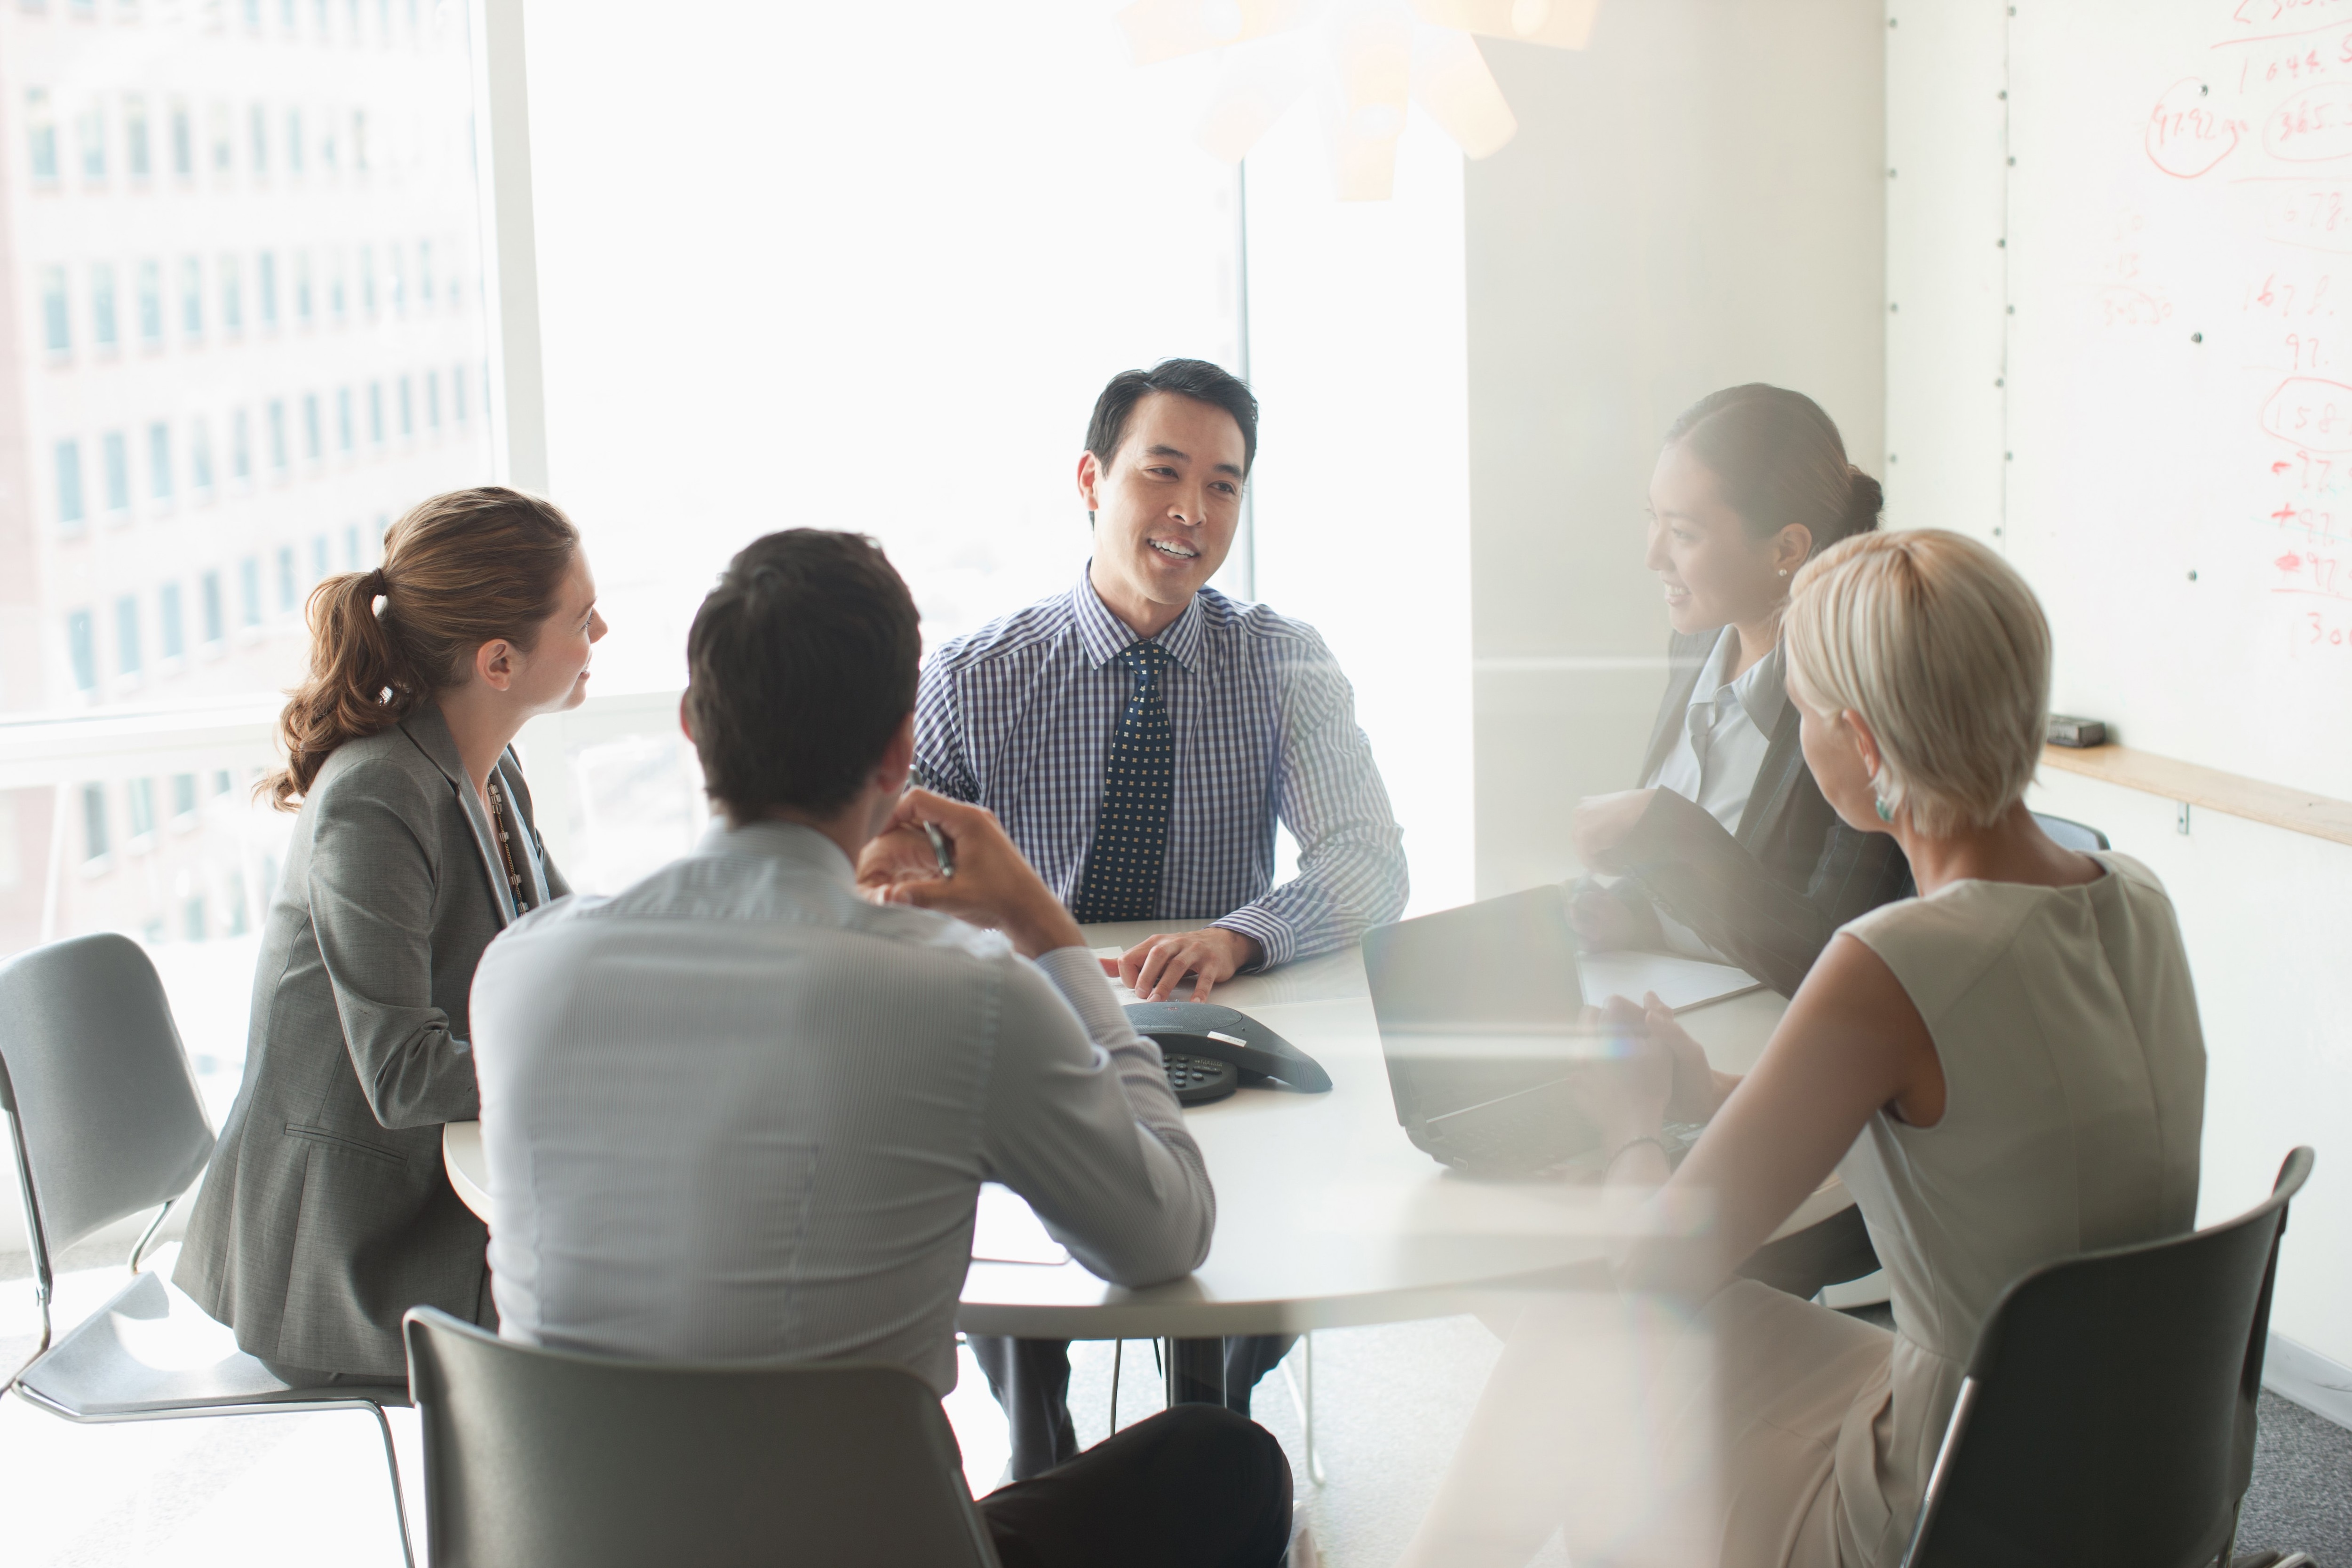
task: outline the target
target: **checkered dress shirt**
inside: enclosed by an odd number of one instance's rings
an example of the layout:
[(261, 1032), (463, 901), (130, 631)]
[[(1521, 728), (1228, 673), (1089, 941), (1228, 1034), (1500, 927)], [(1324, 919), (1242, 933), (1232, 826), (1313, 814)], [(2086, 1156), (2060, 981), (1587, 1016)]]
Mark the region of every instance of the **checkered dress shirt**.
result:
[[(1318, 634), (1308, 626), (1205, 588), (1156, 640), (1171, 657), (1160, 678), (1175, 747), (1174, 808), (1154, 919), (1209, 922), (1253, 936), (1269, 967), (1339, 947), (1402, 912), (1409, 887), (1401, 836), (1367, 739), (1355, 721), (1351, 688)], [(939, 649), (923, 666), (918, 708), (917, 771), (931, 789), (989, 808), (1060, 898), (1074, 897), (1094, 835), (1112, 735), (1135, 684), (1119, 653), (1137, 638), (1101, 601), (1083, 570), (1074, 591), (1026, 608)], [(1272, 887), (1277, 819), (1300, 843), (1299, 875)]]

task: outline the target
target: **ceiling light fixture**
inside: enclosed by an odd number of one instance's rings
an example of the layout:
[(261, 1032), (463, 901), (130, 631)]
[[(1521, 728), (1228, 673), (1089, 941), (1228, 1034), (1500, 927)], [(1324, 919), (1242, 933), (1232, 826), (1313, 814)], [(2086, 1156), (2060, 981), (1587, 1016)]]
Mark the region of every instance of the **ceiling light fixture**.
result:
[(1581, 50), (1588, 44), (1601, 0), (1134, 0), (1118, 14), (1138, 67), (1213, 50), (1219, 56), (1216, 85), (1195, 137), (1213, 156), (1238, 162), (1312, 85), (1317, 86), (1338, 196), (1345, 201), (1380, 201), (1392, 193), (1396, 142), (1415, 103), (1473, 160), (1489, 155), (1511, 140), (1518, 125), (1472, 35)]

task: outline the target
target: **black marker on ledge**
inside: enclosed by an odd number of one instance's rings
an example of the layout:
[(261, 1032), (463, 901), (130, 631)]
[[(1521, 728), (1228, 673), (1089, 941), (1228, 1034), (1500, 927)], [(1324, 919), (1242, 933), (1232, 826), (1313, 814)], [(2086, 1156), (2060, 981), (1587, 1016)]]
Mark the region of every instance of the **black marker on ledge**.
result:
[(2107, 744), (2106, 727), (2103, 721), (2077, 716), (2052, 714), (2049, 717), (2046, 737), (2048, 744), (2076, 748), (2095, 747)]

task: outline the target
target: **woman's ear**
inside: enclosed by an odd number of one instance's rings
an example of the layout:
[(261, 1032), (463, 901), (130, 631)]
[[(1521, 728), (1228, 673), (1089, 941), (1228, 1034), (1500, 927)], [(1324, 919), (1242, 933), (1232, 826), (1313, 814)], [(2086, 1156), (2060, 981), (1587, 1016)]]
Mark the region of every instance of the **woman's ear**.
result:
[(1857, 711), (1849, 708), (1840, 711), (1839, 719), (1850, 733), (1864, 768), (1866, 776), (1874, 780), (1880, 771), (1882, 758), (1880, 747), (1868, 724)]
[(473, 663), (474, 675), (490, 689), (503, 692), (510, 686), (515, 672), (514, 650), (505, 639), (494, 639), (478, 645)]
[(1778, 532), (1773, 542), (1773, 564), (1779, 579), (1790, 579), (1811, 556), (1812, 546), (1811, 531), (1801, 524), (1789, 524)]

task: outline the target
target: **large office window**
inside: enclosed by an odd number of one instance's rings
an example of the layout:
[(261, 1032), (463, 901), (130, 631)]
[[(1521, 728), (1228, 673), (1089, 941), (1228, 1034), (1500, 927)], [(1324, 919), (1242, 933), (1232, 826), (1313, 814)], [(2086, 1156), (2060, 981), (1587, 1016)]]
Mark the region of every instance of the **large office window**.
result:
[(71, 348), (70, 314), (66, 270), (60, 267), (48, 267), (42, 270), (42, 312), (45, 347), (51, 356), (61, 356), (69, 352)]
[(98, 263), (90, 268), (91, 341), (100, 350), (111, 350), (120, 343), (114, 267), (110, 263)]
[(80, 450), (79, 441), (69, 439), (58, 442), (54, 447), (58, 522), (63, 528), (79, 528), (85, 519)]
[(105, 488), (105, 508), (110, 514), (127, 514), (131, 502), (130, 461), (128, 455), (128, 439), (125, 432), (107, 432), (101, 438), (102, 465)]

